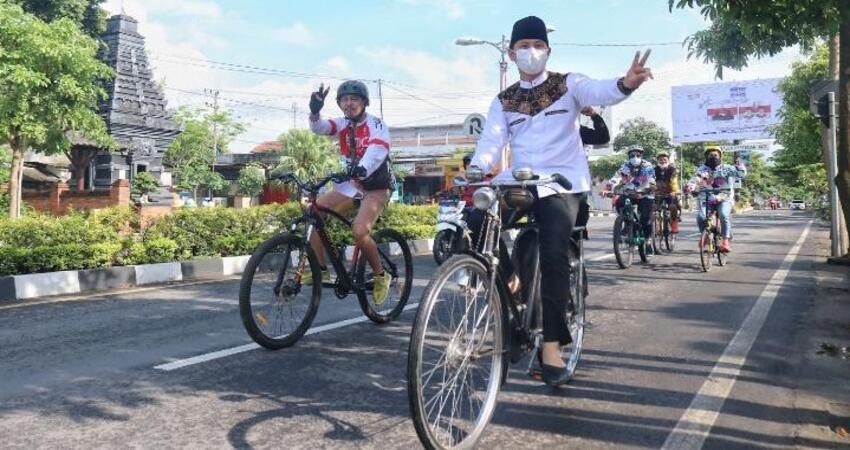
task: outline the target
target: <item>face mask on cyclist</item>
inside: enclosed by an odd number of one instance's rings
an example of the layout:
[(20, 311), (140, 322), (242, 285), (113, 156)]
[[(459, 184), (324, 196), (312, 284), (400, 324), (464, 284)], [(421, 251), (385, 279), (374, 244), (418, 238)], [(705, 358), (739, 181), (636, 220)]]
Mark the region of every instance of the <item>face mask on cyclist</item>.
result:
[(720, 161), (719, 157), (718, 157), (714, 155), (711, 155), (706, 158), (705, 165), (713, 169), (717, 167), (719, 165)]
[(637, 166), (641, 164), (642, 160), (642, 158), (641, 157), (637, 155), (634, 155), (629, 158), (629, 163), (633, 166)]
[(545, 68), (549, 54), (548, 49), (527, 48), (524, 48), (516, 50), (516, 63), (519, 69), (524, 73), (533, 75), (541, 73)]

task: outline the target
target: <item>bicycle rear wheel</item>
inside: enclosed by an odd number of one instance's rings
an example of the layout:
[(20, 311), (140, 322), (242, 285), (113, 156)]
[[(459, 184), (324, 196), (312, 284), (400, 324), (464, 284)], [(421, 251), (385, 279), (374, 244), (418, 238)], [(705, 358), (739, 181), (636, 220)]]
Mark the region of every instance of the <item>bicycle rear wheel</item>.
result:
[[(242, 275), (239, 294), (240, 315), (244, 326), (250, 337), (258, 344), (266, 348), (274, 350), (290, 346), (299, 340), (309, 328), (316, 314), (321, 296), (321, 283), (316, 282), (311, 286), (301, 285), (301, 275), (303, 271), (310, 270), (314, 280), (320, 280), (321, 270), (312, 249), (305, 246), (302, 238), (297, 235), (286, 233), (271, 238), (259, 245), (250, 258)], [(298, 267), (301, 260), (305, 261), (304, 267)], [(306, 258), (301, 257), (306, 250)]]
[(660, 253), (664, 247), (664, 221), (662, 212), (658, 212), (654, 215), (655, 219), (653, 225), (653, 246), (656, 256)]
[(701, 264), (704, 272), (708, 272), (712, 266), (712, 260), (714, 252), (715, 242), (713, 234), (707, 226), (706, 229), (701, 233), (699, 244), (699, 248)]
[(383, 270), (391, 275), (392, 280), (389, 287), (389, 292), (385, 301), (379, 304), (375, 302), (373, 294), (374, 282), (366, 279), (366, 268), (372, 269), (361, 250), (357, 265), (356, 283), (366, 288), (358, 292), (358, 300), (364, 314), (372, 321), (379, 324), (387, 323), (400, 315), (407, 303), (411, 291), (413, 280), (413, 269), (412, 256), (407, 242), (401, 234), (391, 229), (383, 229), (373, 233), (372, 237), (378, 247)]
[(613, 226), (613, 246), (616, 260), (620, 268), (625, 269), (631, 266), (634, 256), (634, 245), (632, 223), (624, 221), (622, 216), (617, 216)]
[(442, 264), (423, 293), (412, 330), (408, 356), (408, 398), (416, 432), (423, 446), (428, 449), (473, 448), (492, 417), (501, 385), (504, 353), (504, 318), (498, 293), (491, 284), (487, 269), (481, 262), (469, 255), (454, 255)]

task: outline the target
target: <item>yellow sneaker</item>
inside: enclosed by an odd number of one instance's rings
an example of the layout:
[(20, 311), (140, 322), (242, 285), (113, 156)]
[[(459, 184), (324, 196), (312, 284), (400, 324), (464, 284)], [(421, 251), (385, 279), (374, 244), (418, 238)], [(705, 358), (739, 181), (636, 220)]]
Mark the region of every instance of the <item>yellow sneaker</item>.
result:
[(384, 271), (383, 274), (374, 276), (374, 284), (373, 293), (374, 303), (377, 305), (382, 305), (386, 300), (388, 296), (390, 284), (392, 280), (391, 276), (388, 272)]
[[(301, 280), (301, 285), (313, 285), (313, 280), (312, 271), (308, 270), (302, 273)], [(330, 280), (330, 273), (328, 269), (326, 269), (321, 271), (321, 280)]]

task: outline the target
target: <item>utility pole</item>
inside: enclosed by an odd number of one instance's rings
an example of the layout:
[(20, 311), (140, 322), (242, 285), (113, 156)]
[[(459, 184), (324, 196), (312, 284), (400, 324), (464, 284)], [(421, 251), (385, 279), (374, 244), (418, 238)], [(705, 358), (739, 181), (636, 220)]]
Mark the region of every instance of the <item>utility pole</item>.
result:
[[(211, 104), (207, 102), (206, 105), (213, 107), (213, 151), (211, 168), (214, 175), (215, 173), (215, 164), (218, 154), (218, 142), (217, 117), (219, 105), (219, 100), (220, 90), (206, 90), (204, 91), (213, 97), (213, 103)], [(212, 200), (212, 192), (211, 187), (208, 188), (208, 195), (211, 203)]]
[(379, 79), (377, 81), (378, 89), (379, 105), (381, 121), (383, 122), (384, 121), (383, 110), (382, 87), (382, 81), (383, 80)]
[(292, 103), (293, 123), (293, 129), (297, 127), (297, 109), (298, 107), (296, 102), (294, 102)]

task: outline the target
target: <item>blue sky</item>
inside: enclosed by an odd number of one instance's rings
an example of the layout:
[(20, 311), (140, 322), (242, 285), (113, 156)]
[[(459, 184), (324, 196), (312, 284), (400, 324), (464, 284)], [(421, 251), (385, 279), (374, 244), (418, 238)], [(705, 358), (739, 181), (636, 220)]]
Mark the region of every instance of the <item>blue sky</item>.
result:
[[(113, 12), (123, 10), (140, 20), (140, 31), (146, 36), (157, 79), (164, 79), (171, 105), (204, 103), (204, 88), (220, 89), (224, 104), (250, 125), (248, 132), (235, 143), (234, 150), (243, 152), (293, 126), (292, 105), (296, 103), (295, 126), (305, 127), (307, 95), (322, 80), (334, 86), (340, 81), (326, 76), (389, 80), (384, 90), (384, 114), (389, 125), (459, 122), (470, 112), (483, 112), (498, 89), (498, 51), (488, 46), (461, 47), (453, 44), (457, 37), (469, 36), (496, 41), (503, 33), (509, 35), (514, 20), (536, 14), (557, 30), (549, 36), (554, 50), (547, 69), (564, 72), (580, 72), (602, 79), (622, 75), (639, 46), (612, 47), (564, 45), (559, 44), (589, 44), (677, 42), (706, 25), (695, 11), (667, 11), (667, 0), (537, 0), (532, 2), (433, 0), (298, 1), (222, 0), (109, 0), (105, 6)], [(670, 85), (707, 83), (713, 80), (710, 66), (686, 59), (687, 52), (678, 45), (654, 45), (649, 63), (657, 77), (625, 103), (614, 108), (615, 127), (630, 117), (644, 116), (670, 127)], [(773, 58), (755, 62), (749, 70), (727, 73), (728, 80), (783, 76), (799, 52), (793, 49)], [(221, 69), (234, 67), (213, 65), (207, 60), (300, 73), (248, 73)], [(510, 80), (516, 80), (516, 68), (509, 66)], [(334, 105), (327, 106), (327, 113), (338, 114)]]

